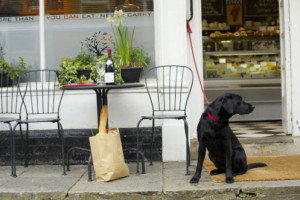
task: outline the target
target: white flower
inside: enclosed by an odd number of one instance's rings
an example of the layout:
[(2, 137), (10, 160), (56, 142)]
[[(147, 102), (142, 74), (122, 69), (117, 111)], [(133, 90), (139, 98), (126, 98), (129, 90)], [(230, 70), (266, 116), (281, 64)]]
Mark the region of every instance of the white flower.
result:
[(123, 11), (121, 10), (119, 10), (119, 17), (123, 17)]
[(114, 18), (120, 23), (122, 23), (123, 15), (123, 11), (121, 10), (117, 11), (117, 9), (114, 13)]
[(109, 24), (110, 24), (114, 23), (114, 19), (113, 19), (110, 17), (108, 17), (107, 20)]

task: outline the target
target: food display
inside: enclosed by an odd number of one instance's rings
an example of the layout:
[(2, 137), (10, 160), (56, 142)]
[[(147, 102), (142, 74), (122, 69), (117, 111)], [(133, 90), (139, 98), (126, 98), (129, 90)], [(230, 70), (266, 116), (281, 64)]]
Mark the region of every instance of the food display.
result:
[(205, 78), (209, 78), (209, 79), (213, 78), (232, 79), (240, 79), (244, 78), (248, 79), (255, 78), (276, 78), (280, 77), (279, 57), (275, 53), (268, 55), (240, 55), (236, 56), (232, 55), (222, 56), (215, 56), (211, 55), (205, 57)]
[[(267, 5), (261, 0), (246, 0), (242, 1), (220, 0), (215, 1), (203, 0), (202, 32), (203, 48), (204, 78), (207, 80), (213, 80), (208, 84), (213, 84), (214, 80), (252, 79), (253, 80), (242, 81), (238, 84), (256, 84), (255, 79), (280, 79), (281, 74), (280, 53), (280, 29), (278, 7), (278, 1), (269, 1)], [(277, 80), (270, 80), (266, 82), (275, 81)], [(226, 81), (223, 82), (226, 86)], [(232, 81), (227, 82), (232, 84)], [(217, 84), (219, 81), (215, 81)]]
[(279, 30), (274, 28), (275, 27), (260, 27), (260, 29), (258, 30), (247, 30), (243, 27), (240, 27), (238, 31), (234, 32), (229, 32), (222, 33), (219, 31), (215, 31), (215, 32), (210, 34), (209, 37), (212, 38), (232, 37), (247, 37), (256, 36), (260, 37), (273, 36), (277, 36), (281, 33), (280, 32)]
[(247, 29), (241, 26), (235, 32), (215, 30), (208, 35), (203, 37), (204, 63), (204, 77), (209, 80), (216, 79), (252, 79), (275, 78), (280, 78), (280, 57), (279, 44), (280, 46), (279, 37), (280, 31), (274, 26), (269, 26), (267, 27), (263, 26), (256, 29)]

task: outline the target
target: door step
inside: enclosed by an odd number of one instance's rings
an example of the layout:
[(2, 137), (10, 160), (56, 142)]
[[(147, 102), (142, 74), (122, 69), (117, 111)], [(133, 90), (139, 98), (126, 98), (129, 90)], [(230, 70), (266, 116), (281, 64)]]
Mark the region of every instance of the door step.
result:
[[(248, 156), (269, 156), (288, 155), (292, 155), (299, 154), (300, 152), (300, 138), (298, 137), (286, 136), (269, 136), (271, 137), (243, 138), (239, 138), (239, 140), (244, 148), (247, 155)], [(196, 160), (198, 156), (198, 143), (197, 139), (192, 139), (191, 142), (191, 158), (192, 160)]]
[(274, 137), (252, 138), (241, 138), (239, 139), (244, 148), (246, 152), (247, 156), (271, 156), (286, 155), (290, 155), (299, 154), (299, 141), (296, 137), (288, 136), (274, 136)]

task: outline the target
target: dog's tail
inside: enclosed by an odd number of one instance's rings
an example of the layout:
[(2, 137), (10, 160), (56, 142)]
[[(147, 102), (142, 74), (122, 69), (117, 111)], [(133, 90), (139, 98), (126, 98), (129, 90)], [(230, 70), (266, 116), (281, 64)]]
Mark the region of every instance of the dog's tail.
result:
[(248, 171), (250, 169), (261, 167), (263, 167), (268, 166), (264, 163), (250, 163), (252, 164), (248, 164), (247, 167)]

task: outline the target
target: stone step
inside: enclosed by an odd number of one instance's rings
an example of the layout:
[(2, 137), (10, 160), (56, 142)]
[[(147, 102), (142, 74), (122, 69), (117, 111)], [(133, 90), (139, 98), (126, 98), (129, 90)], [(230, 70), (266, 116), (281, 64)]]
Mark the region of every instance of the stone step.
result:
[(300, 141), (297, 137), (287, 136), (276, 136), (274, 137), (252, 138), (240, 138), (240, 142), (241, 142), (246, 152), (247, 156), (267, 156), (286, 155), (290, 155), (299, 154), (300, 151), (299, 146), (299, 141)]
[[(271, 137), (267, 137), (245, 138), (239, 138), (239, 140), (244, 148), (247, 155), (248, 156), (267, 156), (286, 155), (290, 155), (299, 154), (300, 152), (300, 138), (298, 137), (286, 136), (275, 136), (273, 137), (269, 136)], [(193, 160), (197, 159), (198, 142), (197, 139), (192, 139), (191, 142), (191, 159)]]

